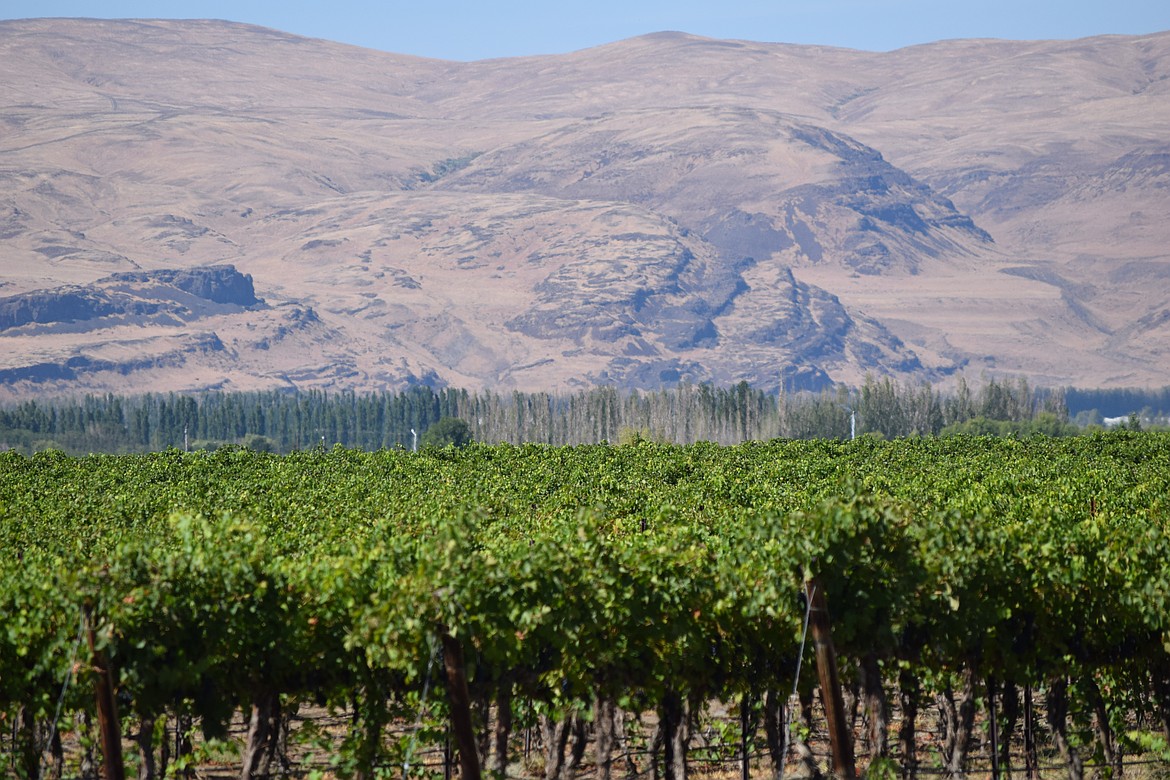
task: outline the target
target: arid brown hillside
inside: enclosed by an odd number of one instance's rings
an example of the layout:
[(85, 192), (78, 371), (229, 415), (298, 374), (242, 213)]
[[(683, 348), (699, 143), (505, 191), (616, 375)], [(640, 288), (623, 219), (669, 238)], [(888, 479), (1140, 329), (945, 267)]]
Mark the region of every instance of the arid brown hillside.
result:
[(602, 382), (649, 388), (684, 380), (815, 388), (872, 374), (942, 382), (961, 373), (1025, 375), (1037, 384), (1118, 386), (1170, 384), (1170, 33), (1057, 42), (951, 41), (882, 54), (658, 34), (564, 55), (456, 63), (381, 53), (229, 22), (50, 20), (0, 22), (0, 399), (59, 393), (310, 387), (382, 389), (418, 382), (497, 390), (565, 388)]

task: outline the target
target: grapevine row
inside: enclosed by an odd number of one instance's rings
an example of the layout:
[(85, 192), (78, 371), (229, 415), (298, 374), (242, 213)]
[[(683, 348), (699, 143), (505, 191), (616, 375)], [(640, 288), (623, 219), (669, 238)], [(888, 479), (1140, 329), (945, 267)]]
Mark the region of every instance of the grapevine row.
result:
[[(93, 658), (109, 663), (124, 723), (138, 724), (144, 756), (158, 749), (154, 726), (161, 718), (195, 718), (208, 737), (223, 736), (237, 712), (250, 719), (241, 776), (259, 775), (283, 711), (311, 701), (355, 712), (336, 769), (366, 775), (398, 749), (385, 738), (385, 725), (417, 710), (424, 690), (454, 674), (441, 668), (457, 648), (470, 702), (495, 703), (495, 711), (540, 712), (552, 725), (587, 710), (602, 725), (614, 710), (658, 711), (675, 776), (685, 771), (685, 713), (709, 701), (744, 701), (764, 712), (774, 756), (782, 742), (780, 705), (794, 684), (810, 580), (825, 590), (842, 677), (862, 693), (872, 729), (865, 737), (871, 756), (895, 755), (882, 715), (894, 690), (904, 699), (899, 766), (911, 777), (925, 757), (915, 754), (914, 708), (933, 699), (947, 712), (954, 741), (938, 759), (954, 777), (964, 773), (976, 697), (999, 702), (1001, 727), (1011, 734), (1021, 692), (1043, 692), (1054, 744), (1072, 773), (1092, 754), (1114, 766), (1151, 731), (1170, 737), (1170, 436), (1121, 432), (1073, 439), (975, 439), (753, 443), (737, 446), (472, 447), (422, 453), (319, 450), (280, 457), (238, 450), (129, 456), (0, 455), (0, 698), (11, 766), (20, 776), (37, 776), (65, 714), (95, 710), (83, 633), (93, 629)], [(433, 696), (428, 707), (443, 717), (460, 715), (455, 697)], [(809, 662), (797, 686), (806, 702), (816, 682)]]

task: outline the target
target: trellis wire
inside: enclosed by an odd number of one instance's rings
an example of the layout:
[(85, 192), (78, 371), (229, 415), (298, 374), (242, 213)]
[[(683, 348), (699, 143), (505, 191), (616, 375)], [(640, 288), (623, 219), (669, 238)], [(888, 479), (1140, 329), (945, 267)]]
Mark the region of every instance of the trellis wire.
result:
[[(77, 653), (84, 635), (86, 627), (85, 622), (85, 613), (83, 609), (79, 609), (80, 614), (78, 634), (72, 647), (64, 681), (56, 705), (53, 719), (51, 723), (50, 735), (57, 734), (63, 703), (73, 676), (73, 672), (76, 662)], [(40, 766), (41, 776), (45, 776), (44, 756), (42, 751)]]
[(782, 733), (781, 760), (777, 772), (778, 780), (783, 780), (784, 772), (784, 758), (788, 753), (788, 742), (790, 718), (787, 711), (793, 697), (797, 697), (802, 663), (805, 650), (807, 635), (811, 612), (812, 597), (816, 589), (815, 583), (811, 592), (806, 594), (805, 603), (805, 612), (800, 647), (797, 660), (792, 694), (789, 698), (789, 702), (784, 705), (784, 721), (782, 725)]
[(432, 642), (431, 649), (431, 658), (427, 668), (427, 672), (419, 708), (414, 727), (411, 732), (410, 740), (404, 758), (402, 779), (406, 780), (408, 776), (410, 763), (417, 740), (417, 736), (419, 732), (431, 681), (431, 677), (438, 651)]

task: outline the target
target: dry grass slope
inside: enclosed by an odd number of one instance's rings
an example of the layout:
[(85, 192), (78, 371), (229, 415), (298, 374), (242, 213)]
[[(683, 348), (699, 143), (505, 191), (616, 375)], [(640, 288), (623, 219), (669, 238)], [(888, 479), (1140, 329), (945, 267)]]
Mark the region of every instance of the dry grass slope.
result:
[[(648, 388), (682, 380), (776, 384), (786, 377), (810, 388), (876, 374), (941, 382), (962, 372), (1025, 375), (1038, 384), (1166, 385), (1170, 311), (1170, 34), (1057, 42), (951, 41), (882, 54), (659, 34), (565, 55), (456, 64), (377, 52), (226, 22), (53, 20), (0, 22), (0, 250), (0, 309), (126, 272), (231, 265), (252, 278), (263, 307), (196, 308), (165, 317), (111, 318), (83, 310), (0, 329), (0, 396), (111, 391), (308, 387), (380, 389), (419, 381), (496, 390), (565, 388), (603, 382)], [(124, 289), (149, 304), (151, 291)]]

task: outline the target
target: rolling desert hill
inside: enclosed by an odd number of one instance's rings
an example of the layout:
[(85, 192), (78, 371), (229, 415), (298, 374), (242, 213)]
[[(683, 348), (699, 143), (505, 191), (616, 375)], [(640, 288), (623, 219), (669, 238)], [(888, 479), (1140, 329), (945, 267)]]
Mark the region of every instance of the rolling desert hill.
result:
[(1170, 33), (1053, 42), (951, 41), (883, 53), (657, 34), (563, 55), (455, 63), (383, 53), (223, 21), (47, 20), (0, 22), (0, 365), (0, 400), (44, 394), (273, 388), (394, 389), (416, 382), (498, 391), (563, 389), (601, 383), (650, 389), (684, 380), (814, 389), (875, 375), (943, 383), (961, 374), (1024, 376), (1038, 385), (1135, 386), (1170, 384)]

